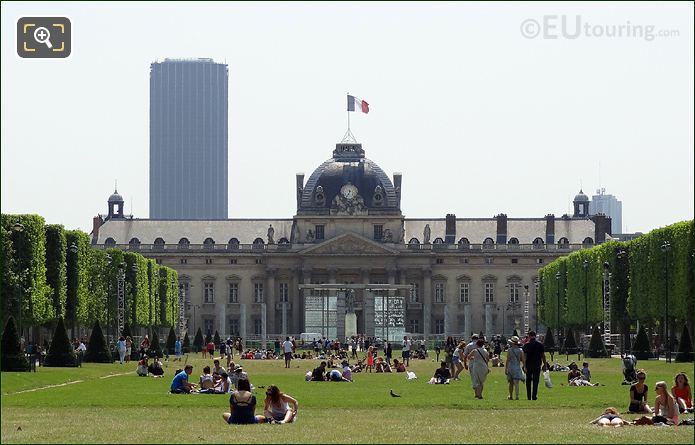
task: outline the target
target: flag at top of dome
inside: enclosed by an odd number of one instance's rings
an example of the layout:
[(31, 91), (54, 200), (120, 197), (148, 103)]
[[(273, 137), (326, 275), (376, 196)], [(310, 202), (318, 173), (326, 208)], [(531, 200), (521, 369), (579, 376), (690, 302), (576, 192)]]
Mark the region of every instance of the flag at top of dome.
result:
[(369, 104), (365, 101), (351, 95), (347, 95), (347, 111), (356, 111), (358, 110), (364, 113), (369, 113)]

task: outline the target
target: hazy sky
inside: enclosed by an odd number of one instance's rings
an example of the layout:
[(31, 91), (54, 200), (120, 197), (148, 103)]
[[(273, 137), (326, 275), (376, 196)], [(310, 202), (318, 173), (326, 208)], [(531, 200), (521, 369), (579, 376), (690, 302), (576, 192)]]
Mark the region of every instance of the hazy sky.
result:
[[(179, 3), (12, 3), (2, 3), (1, 54), (2, 149), (1, 204), (3, 213), (41, 213), (49, 222), (90, 231), (92, 216), (104, 212), (116, 178), (127, 207), (137, 217), (148, 217), (149, 64), (167, 57), (209, 57), (229, 65), (229, 217), (291, 217), (296, 212), (294, 174), (301, 171), (309, 175), (332, 151), (346, 130), (346, 91), (370, 102), (370, 114), (352, 114), (352, 130), (369, 156), (389, 174), (403, 172), (402, 212), (408, 217), (488, 217), (503, 212), (514, 218), (566, 213), (581, 184), (588, 195), (601, 185), (623, 201), (623, 230), (643, 231), (693, 217), (693, 3), (592, 4), (410, 3), (367, 4)], [(72, 55), (66, 60), (21, 60), (16, 53), (16, 21), (23, 16), (67, 16), (72, 22)], [(573, 39), (577, 19), (582, 32)], [(567, 24), (562, 34), (562, 16)]]

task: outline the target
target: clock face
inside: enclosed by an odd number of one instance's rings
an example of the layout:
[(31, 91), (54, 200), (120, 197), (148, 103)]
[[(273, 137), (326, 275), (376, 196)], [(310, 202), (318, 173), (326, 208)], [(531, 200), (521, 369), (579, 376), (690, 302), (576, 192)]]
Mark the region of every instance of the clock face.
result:
[(352, 199), (356, 197), (358, 192), (358, 188), (353, 185), (349, 183), (343, 186), (340, 191), (343, 196), (348, 199)]

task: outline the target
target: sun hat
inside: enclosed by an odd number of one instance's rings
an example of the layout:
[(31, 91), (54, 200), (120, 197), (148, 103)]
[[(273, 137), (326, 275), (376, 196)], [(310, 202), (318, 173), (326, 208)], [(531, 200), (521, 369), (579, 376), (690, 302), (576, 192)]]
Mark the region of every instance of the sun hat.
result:
[(509, 343), (518, 344), (519, 344), (520, 340), (518, 336), (513, 336), (509, 339)]

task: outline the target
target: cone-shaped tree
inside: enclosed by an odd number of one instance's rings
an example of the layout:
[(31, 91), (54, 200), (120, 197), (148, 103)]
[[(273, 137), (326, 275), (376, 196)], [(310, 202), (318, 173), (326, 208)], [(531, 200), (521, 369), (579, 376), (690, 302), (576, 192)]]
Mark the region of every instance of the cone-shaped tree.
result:
[(169, 331), (167, 339), (166, 344), (167, 353), (174, 356), (175, 352), (176, 334), (173, 328), (173, 326)]
[(72, 346), (68, 338), (63, 319), (64, 318), (60, 317), (57, 324), (50, 347), (45, 359), (45, 367), (74, 367), (78, 366), (77, 358), (75, 354)]
[(188, 334), (188, 332), (186, 332), (184, 337), (182, 346), (183, 352), (184, 353), (189, 353), (191, 345), (190, 344), (190, 340)]
[(205, 337), (205, 343), (206, 345), (212, 341), (212, 336), (208, 333)]
[(1, 343), (2, 350), (0, 351), (1, 355), (1, 369), (3, 372), (8, 371), (29, 371), (30, 365), (21, 349), (20, 341), (14, 319), (11, 315), (5, 326)]
[(574, 334), (574, 332), (570, 327), (567, 332), (563, 348), (566, 354), (577, 354), (577, 347), (576, 340)]
[(88, 347), (84, 359), (85, 362), (102, 363), (112, 363), (112, 358), (107, 346), (103, 333), (98, 320), (94, 324), (89, 340)]
[(693, 362), (693, 354), (691, 338), (690, 334), (688, 330), (687, 325), (684, 325), (682, 333), (680, 337), (679, 345), (679, 349), (675, 359), (676, 362)]
[(603, 339), (599, 331), (598, 326), (594, 326), (594, 328), (590, 342), (588, 353), (588, 356), (592, 358), (600, 358), (609, 357), (607, 352), (604, 344)]
[(513, 334), (513, 336), (517, 336), (518, 337), (519, 335), (517, 329), (514, 329)]
[(123, 330), (121, 335), (125, 338), (129, 336), (130, 336), (132, 340), (132, 336), (129, 324), (128, 322), (125, 322)]
[(157, 331), (157, 329), (153, 329), (152, 332), (150, 346), (149, 351), (149, 355), (152, 357), (156, 356), (161, 358), (163, 355), (159, 338)]
[(214, 334), (214, 336), (213, 341), (216, 346), (217, 347), (220, 343), (220, 337), (218, 331), (216, 330)]
[(556, 348), (556, 343), (554, 338), (553, 333), (551, 328), (548, 328), (544, 339), (544, 348), (545, 350), (550, 352), (554, 352)]
[(203, 346), (203, 337), (202, 332), (200, 327), (199, 327), (194, 338), (194, 340), (193, 345), (196, 353), (201, 351), (201, 350)]
[(643, 325), (641, 326), (636, 338), (633, 344), (632, 349), (632, 354), (639, 360), (646, 360), (653, 357), (649, 339)]

